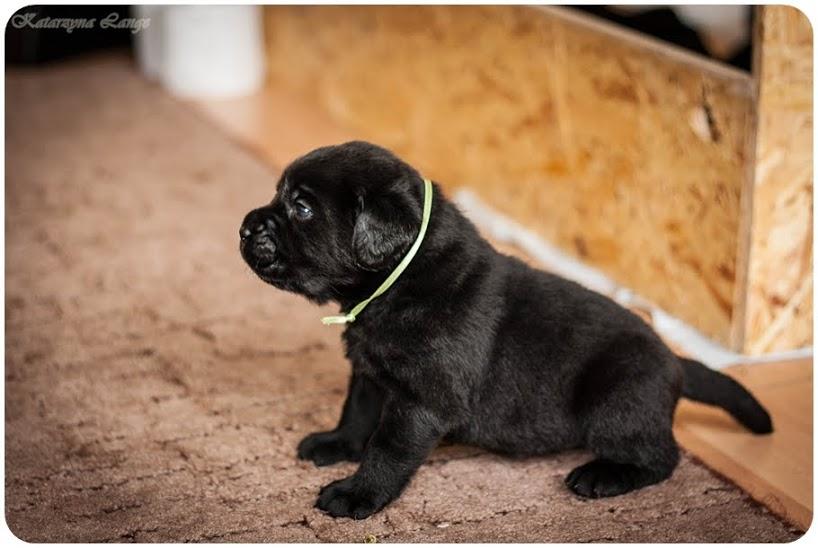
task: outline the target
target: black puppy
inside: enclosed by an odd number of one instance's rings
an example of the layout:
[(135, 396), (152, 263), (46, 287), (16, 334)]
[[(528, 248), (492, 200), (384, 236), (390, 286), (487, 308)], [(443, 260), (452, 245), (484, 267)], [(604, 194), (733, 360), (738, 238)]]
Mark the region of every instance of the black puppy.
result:
[[(430, 220), (418, 252), (392, 287), (371, 302), (342, 333), (353, 373), (338, 427), (331, 431), (310, 434), (298, 446), (298, 456), (322, 466), (344, 460), (361, 461), (356, 474), (323, 487), (316, 506), (333, 516), (366, 518), (397, 497), (433, 448), (443, 439), (513, 455), (540, 455), (573, 448), (588, 448), (597, 458), (573, 470), (565, 480), (569, 488), (582, 497), (614, 496), (669, 478), (680, 457), (670, 428), (679, 395), (724, 408), (754, 433), (772, 432), (771, 418), (750, 393), (732, 379), (692, 360), (677, 357), (642, 319), (607, 298), (570, 281), (534, 269), (493, 249), (435, 185)], [(345, 313), (371, 295), (403, 258), (420, 233), (425, 186), (418, 172), (388, 151), (361, 141), (314, 150), (285, 168), (273, 202), (248, 213), (240, 229), (242, 257), (263, 281), (321, 303), (334, 300)]]

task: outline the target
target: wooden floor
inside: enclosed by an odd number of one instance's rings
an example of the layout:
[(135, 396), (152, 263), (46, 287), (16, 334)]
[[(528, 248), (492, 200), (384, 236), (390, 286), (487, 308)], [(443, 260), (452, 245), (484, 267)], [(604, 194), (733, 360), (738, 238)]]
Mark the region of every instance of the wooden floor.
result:
[(813, 463), (812, 422), (813, 413), (812, 358), (783, 362), (732, 366), (725, 371), (751, 390), (767, 408), (772, 416), (775, 430), (773, 434), (765, 436), (750, 435), (722, 410), (683, 400), (676, 411), (675, 436), (682, 446), (713, 469), (730, 479), (778, 514), (806, 530), (812, 521)]
[[(767, 436), (753, 436), (739, 426), (723, 411), (683, 400), (678, 409), (675, 424), (675, 435), (682, 446), (713, 469), (736, 483), (756, 499), (805, 530), (812, 520), (812, 358), (784, 362), (735, 366), (724, 370), (749, 388), (771, 412), (776, 432)], [(351, 140), (357, 136), (337, 126), (301, 98), (274, 88), (268, 88), (257, 94), (243, 99), (196, 101), (195, 106), (225, 132), (276, 168), (282, 168), (294, 158), (316, 147)]]

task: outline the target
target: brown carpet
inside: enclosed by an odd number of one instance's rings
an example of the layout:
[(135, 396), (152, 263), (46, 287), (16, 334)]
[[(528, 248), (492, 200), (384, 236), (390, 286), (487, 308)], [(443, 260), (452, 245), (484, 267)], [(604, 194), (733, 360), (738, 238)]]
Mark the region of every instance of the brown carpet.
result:
[(99, 58), (36, 70), (13, 69), (7, 74), (6, 227), (6, 518), (13, 532), (28, 541), (360, 541), (372, 534), (379, 541), (788, 541), (800, 533), (687, 457), (670, 481), (627, 496), (597, 501), (578, 500), (563, 487), (562, 476), (587, 456), (578, 453), (538, 459), (508, 460), (472, 448), (450, 447), (437, 450), (398, 502), (367, 521), (331, 520), (311, 508), (320, 485), (353, 472), (352, 464), (319, 469), (293, 458), (296, 442), (308, 432), (332, 426), (341, 404), (348, 373), (339, 342), (339, 329), (323, 327), (318, 320), (326, 311), (262, 285), (243, 265), (237, 251), (237, 230), (244, 211), (272, 195), (275, 175), (188, 109), (140, 79), (123, 58)]

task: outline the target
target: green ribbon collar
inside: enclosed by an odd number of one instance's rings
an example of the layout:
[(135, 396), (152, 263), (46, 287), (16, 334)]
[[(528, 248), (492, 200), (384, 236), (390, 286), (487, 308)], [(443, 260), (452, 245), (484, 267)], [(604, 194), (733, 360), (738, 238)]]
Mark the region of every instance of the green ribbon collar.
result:
[(417, 238), (410, 249), (397, 266), (383, 282), (373, 293), (370, 297), (358, 303), (347, 315), (323, 317), (321, 320), (324, 325), (341, 324), (354, 322), (358, 314), (360, 314), (369, 303), (387, 291), (396, 281), (408, 266), (418, 252), (426, 232), (430, 218), (433, 192), (432, 184), (428, 179), (424, 179), (424, 198), (422, 222)]

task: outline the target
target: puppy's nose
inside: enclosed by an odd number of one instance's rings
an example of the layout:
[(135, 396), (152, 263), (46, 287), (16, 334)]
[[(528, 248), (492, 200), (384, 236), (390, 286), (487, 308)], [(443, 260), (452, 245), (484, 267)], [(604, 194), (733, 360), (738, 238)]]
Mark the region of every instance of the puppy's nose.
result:
[(242, 242), (253, 239), (257, 245), (272, 240), (276, 230), (275, 222), (268, 207), (254, 210), (247, 214), (243, 221), (239, 230), (239, 235)]
[(252, 225), (252, 230), (246, 225), (242, 226), (239, 231), (240, 237), (243, 240), (251, 236), (253, 233), (260, 234), (265, 231), (266, 225), (262, 223), (257, 223)]

